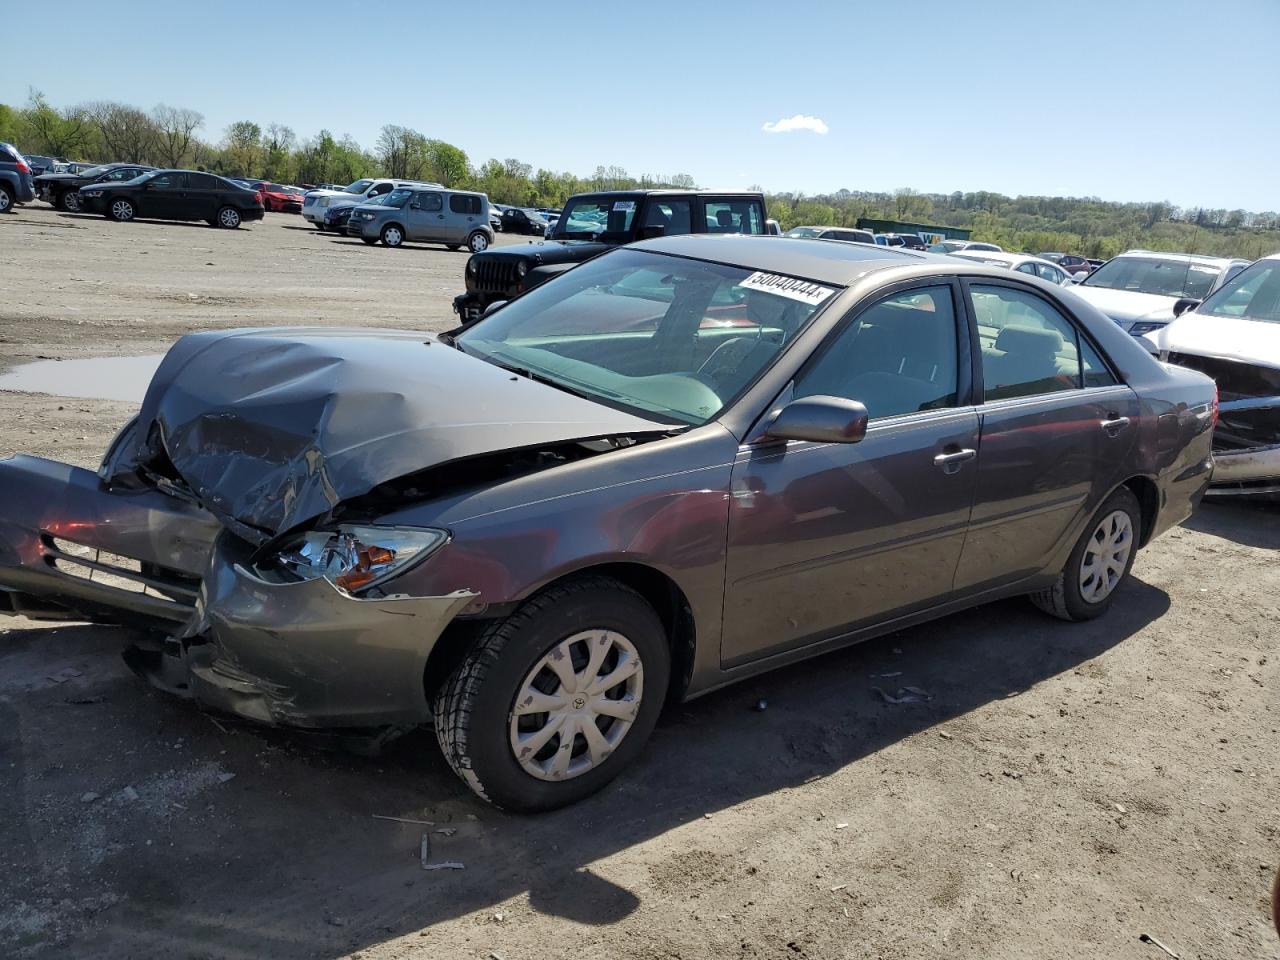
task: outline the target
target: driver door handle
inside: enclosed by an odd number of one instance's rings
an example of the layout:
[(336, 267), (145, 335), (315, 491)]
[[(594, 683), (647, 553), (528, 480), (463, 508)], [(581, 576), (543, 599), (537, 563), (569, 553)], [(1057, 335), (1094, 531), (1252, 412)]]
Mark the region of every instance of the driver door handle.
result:
[(975, 459), (977, 455), (977, 450), (969, 448), (964, 448), (953, 451), (937, 454), (933, 459), (933, 463), (947, 474), (953, 474), (959, 470), (963, 463)]
[(1114, 436), (1121, 430), (1130, 424), (1130, 420), (1128, 417), (1111, 415), (1108, 419), (1100, 421), (1100, 425), (1103, 430), (1110, 435)]

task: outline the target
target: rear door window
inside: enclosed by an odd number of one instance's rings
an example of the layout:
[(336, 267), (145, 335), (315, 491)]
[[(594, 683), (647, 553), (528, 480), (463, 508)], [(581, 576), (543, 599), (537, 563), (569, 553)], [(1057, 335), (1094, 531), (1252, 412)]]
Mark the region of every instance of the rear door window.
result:
[(706, 233), (731, 233), (762, 234), (764, 230), (764, 217), (761, 203), (756, 200), (744, 199), (740, 200), (708, 200), (703, 203)]
[(662, 226), (665, 235), (677, 235), (691, 233), (692, 223), (692, 204), (690, 199), (665, 197), (650, 200), (646, 205), (643, 227)]
[(985, 399), (992, 401), (1054, 393), (1066, 390), (1113, 385), (1116, 381), (1099, 355), (1067, 317), (1045, 299), (1028, 291), (1001, 286), (972, 284), (970, 290), (981, 346)]

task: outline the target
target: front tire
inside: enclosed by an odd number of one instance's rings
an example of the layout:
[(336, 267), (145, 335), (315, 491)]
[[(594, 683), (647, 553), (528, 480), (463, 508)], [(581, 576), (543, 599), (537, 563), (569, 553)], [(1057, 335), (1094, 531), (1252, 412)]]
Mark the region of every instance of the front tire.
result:
[(1091, 519), (1069, 557), (1065, 567), (1051, 587), (1030, 595), (1032, 602), (1043, 611), (1064, 620), (1081, 621), (1093, 619), (1105, 613), (1113, 602), (1117, 591), (1129, 574), (1141, 536), (1141, 509), (1136, 497), (1127, 487), (1121, 487), (1111, 494)]
[(323, 223), (315, 223), (315, 227), (321, 232), (325, 232), (326, 228)]
[(400, 247), (403, 243), (404, 239), (403, 231), (398, 225), (390, 224), (383, 228), (380, 235), (380, 239), (383, 245), (392, 248)]
[(362, 241), (367, 245), (376, 245), (378, 241), (373, 238), (361, 237)]
[(78, 213), (81, 209), (81, 203), (77, 192), (69, 189), (58, 196), (56, 206), (68, 213)]
[(236, 229), (240, 227), (242, 220), (241, 213), (234, 207), (229, 205), (222, 207), (218, 212), (217, 217), (218, 227), (225, 229)]
[(131, 201), (121, 198), (117, 198), (110, 202), (107, 209), (107, 215), (113, 220), (117, 222), (128, 222), (133, 220), (136, 215), (136, 210)]
[(480, 797), (508, 810), (527, 812), (551, 810), (579, 801), (604, 787), (639, 754), (655, 726), (668, 687), (670, 652), (664, 628), (653, 608), (635, 591), (608, 577), (588, 577), (554, 586), (522, 605), (514, 615), (490, 625), (435, 697), (434, 715), (438, 741), (451, 768)]

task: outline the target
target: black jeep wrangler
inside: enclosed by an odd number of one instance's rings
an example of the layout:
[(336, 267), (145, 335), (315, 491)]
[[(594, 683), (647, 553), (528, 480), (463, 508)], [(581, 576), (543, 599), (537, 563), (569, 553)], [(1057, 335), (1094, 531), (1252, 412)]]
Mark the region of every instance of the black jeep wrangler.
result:
[(708, 192), (679, 190), (643, 190), (581, 194), (570, 198), (554, 228), (545, 240), (490, 249), (469, 257), (465, 271), (466, 292), (454, 299), (454, 309), (463, 325), (475, 322), (492, 303), (509, 300), (558, 274), (605, 251), (630, 242), (667, 235), (695, 233), (764, 234), (768, 232), (763, 194), (757, 193)]

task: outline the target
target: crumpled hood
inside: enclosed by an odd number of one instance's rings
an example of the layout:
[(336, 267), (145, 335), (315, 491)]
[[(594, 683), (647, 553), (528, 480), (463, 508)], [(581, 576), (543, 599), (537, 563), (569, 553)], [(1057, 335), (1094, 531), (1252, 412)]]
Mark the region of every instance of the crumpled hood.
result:
[(427, 333), (407, 331), (361, 331), (276, 328), (191, 334), (178, 341), (162, 361), (145, 395), (131, 449), (122, 451), (111, 469), (116, 478), (140, 465), (163, 475), (163, 457), (203, 506), (236, 534), (259, 544), (385, 482), (435, 466), (487, 453), (624, 434), (663, 432), (669, 428), (528, 379), (454, 349)]
[(1167, 327), (1148, 336), (1161, 349), (1178, 353), (1235, 360), (1280, 369), (1280, 323), (1219, 316), (1206, 316), (1189, 310)]
[(1139, 319), (1166, 322), (1173, 319), (1172, 308), (1177, 298), (1159, 295), (1084, 285), (1075, 285), (1071, 289), (1114, 320), (1126, 324)]

